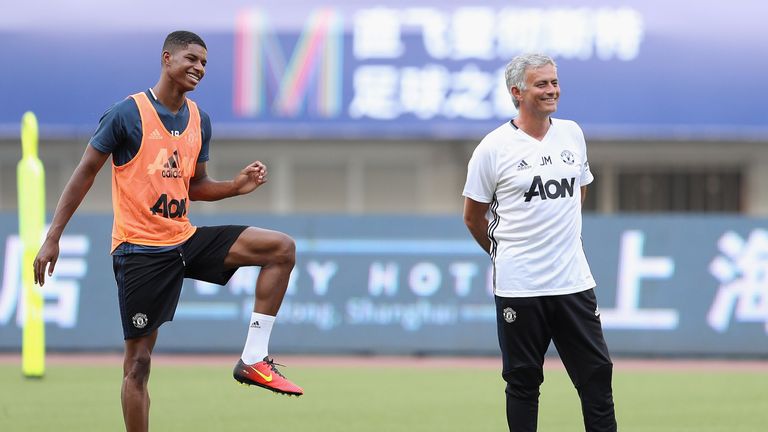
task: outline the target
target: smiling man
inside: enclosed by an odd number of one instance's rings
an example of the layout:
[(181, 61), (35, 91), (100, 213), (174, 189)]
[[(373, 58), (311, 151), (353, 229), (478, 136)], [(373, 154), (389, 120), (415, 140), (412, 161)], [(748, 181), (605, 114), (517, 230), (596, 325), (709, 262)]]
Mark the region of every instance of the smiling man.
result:
[(518, 116), (489, 133), (476, 148), (469, 162), (464, 192), (464, 221), (473, 237), (492, 260), (498, 336), (503, 362), (502, 376), (506, 382), (506, 414), (510, 431), (532, 432), (537, 430), (539, 389), (542, 382), (544, 357), (549, 345), (553, 341), (581, 400), (585, 429), (590, 432), (617, 431), (612, 392), (612, 364), (603, 335), (594, 289), (595, 285), (581, 243), (581, 208), (588, 184), (594, 180), (587, 161), (586, 142), (580, 128), (575, 122), (551, 118), (561, 95), (556, 64), (550, 57), (538, 54), (516, 56), (506, 67), (506, 84), (518, 112)]
[(268, 344), (273, 323), (282, 302), (295, 260), (295, 244), (292, 238), (280, 232), (245, 226), (194, 227), (187, 216), (192, 200), (212, 201), (252, 192), (267, 181), (267, 168), (260, 160), (250, 163), (230, 181), (217, 181), (206, 175), (211, 129), (211, 119), (185, 94), (194, 90), (204, 76), (207, 62), (207, 47), (198, 35), (185, 31), (176, 31), (167, 36), (162, 49), (160, 78), (155, 86), (117, 103), (104, 114), (80, 162), (62, 193), (46, 238), (34, 262), (35, 281), (43, 286), (46, 275), (52, 275), (59, 253), (59, 240), (67, 224), (94, 182), (95, 177), (111, 154), (112, 158), (112, 195), (114, 218), (111, 249), (125, 343), (121, 399), (126, 431), (148, 431), (149, 405), (148, 383), (152, 353), (161, 324), (173, 319), (185, 277), (224, 285), (241, 266), (261, 266), (255, 286), (255, 301), (243, 354), (234, 368), (234, 378), (241, 383), (259, 386), (280, 394), (303, 395), (303, 390), (284, 377), (268, 354)]

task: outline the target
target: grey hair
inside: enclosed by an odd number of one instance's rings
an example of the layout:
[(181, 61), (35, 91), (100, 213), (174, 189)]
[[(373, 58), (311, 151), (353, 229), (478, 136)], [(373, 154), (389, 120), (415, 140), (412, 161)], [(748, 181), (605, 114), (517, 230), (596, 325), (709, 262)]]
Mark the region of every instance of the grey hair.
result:
[[(550, 64), (555, 67), (557, 66), (554, 60), (547, 55), (535, 53), (529, 53), (517, 56), (508, 63), (505, 69), (505, 75), (507, 90), (511, 93), (511, 88), (516, 87), (522, 91), (526, 89), (525, 82), (525, 73), (527, 69), (532, 68), (536, 69)], [(519, 108), (519, 102), (516, 98), (512, 97), (515, 108)]]

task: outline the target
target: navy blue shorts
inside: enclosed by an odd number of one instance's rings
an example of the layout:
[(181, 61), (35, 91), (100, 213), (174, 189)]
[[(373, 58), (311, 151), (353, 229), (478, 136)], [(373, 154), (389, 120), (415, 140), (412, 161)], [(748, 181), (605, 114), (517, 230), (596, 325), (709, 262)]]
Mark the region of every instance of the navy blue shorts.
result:
[(224, 261), (231, 247), (247, 226), (230, 226), (198, 227), (195, 233), (184, 243), (173, 250), (157, 253), (137, 253), (113, 256), (113, 267), (118, 289), (118, 296), (124, 339), (141, 337), (152, 333), (164, 322), (173, 320), (180, 295), (184, 278), (189, 278), (224, 285), (238, 268), (225, 268)]

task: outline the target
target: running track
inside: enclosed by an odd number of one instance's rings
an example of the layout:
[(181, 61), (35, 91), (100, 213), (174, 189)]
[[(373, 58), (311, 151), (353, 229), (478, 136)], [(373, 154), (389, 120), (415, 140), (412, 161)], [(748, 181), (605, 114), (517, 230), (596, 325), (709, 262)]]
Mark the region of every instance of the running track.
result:
[[(500, 369), (501, 361), (496, 357), (396, 356), (377, 356), (275, 355), (276, 361), (295, 367), (317, 367), (322, 366), (367, 367), (447, 368), (470, 364), (473, 368)], [(651, 370), (684, 371), (711, 370), (756, 372), (768, 372), (768, 359), (731, 360), (715, 359), (642, 359), (614, 358), (615, 370)], [(153, 365), (205, 365), (229, 367), (237, 360), (237, 354), (153, 354)], [(114, 365), (118, 366), (122, 364), (122, 353), (49, 353), (46, 357), (46, 365)], [(0, 364), (21, 364), (21, 356), (17, 353), (0, 353)], [(545, 363), (546, 369), (563, 369), (562, 363), (555, 357), (548, 357)]]

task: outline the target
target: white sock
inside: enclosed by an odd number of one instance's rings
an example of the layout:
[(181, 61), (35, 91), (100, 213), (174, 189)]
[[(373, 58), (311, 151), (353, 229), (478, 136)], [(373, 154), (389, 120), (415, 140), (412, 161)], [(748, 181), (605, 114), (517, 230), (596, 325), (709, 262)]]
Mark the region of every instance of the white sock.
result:
[(275, 317), (254, 312), (251, 317), (249, 327), (248, 335), (245, 344), (243, 352), (241, 357), (244, 363), (249, 364), (253, 364), (262, 361), (268, 354), (268, 348), (269, 340)]

